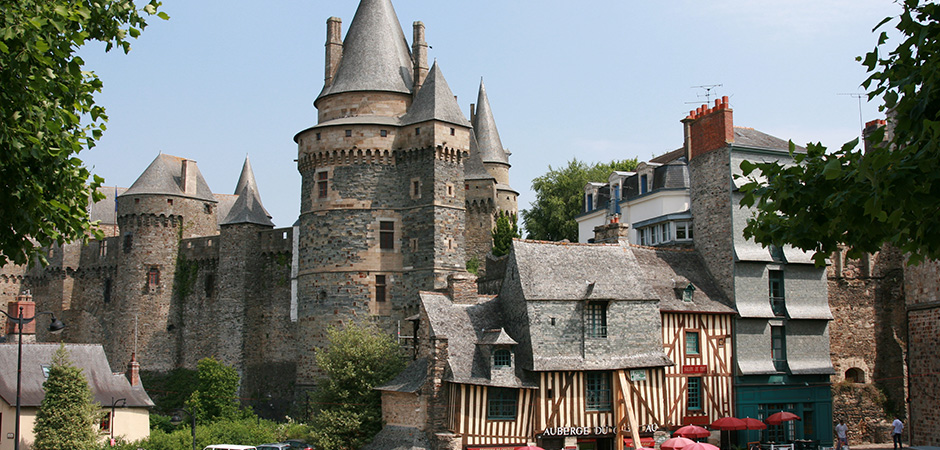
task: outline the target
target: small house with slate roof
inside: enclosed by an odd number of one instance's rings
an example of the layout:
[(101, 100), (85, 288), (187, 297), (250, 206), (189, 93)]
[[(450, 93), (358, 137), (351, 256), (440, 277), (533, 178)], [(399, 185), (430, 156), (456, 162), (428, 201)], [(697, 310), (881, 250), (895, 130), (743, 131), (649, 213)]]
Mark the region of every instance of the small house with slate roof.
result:
[[(432, 449), (510, 448), (531, 444), (550, 450), (589, 445), (597, 449), (617, 449), (617, 441), (631, 445), (635, 438), (649, 444), (657, 430), (669, 430), (689, 421), (713, 419), (731, 413), (731, 318), (734, 312), (694, 251), (644, 248), (622, 244), (572, 244), (516, 240), (507, 262), (506, 277), (498, 296), (478, 295), (472, 277), (453, 276), (446, 292), (421, 292), (421, 312), (411, 319), (416, 323), (417, 357), (402, 374), (383, 387), (383, 417), (390, 426), (410, 429), (409, 437), (425, 432)], [(387, 441), (382, 441), (393, 448), (410, 448)]]
[[(128, 375), (112, 372), (102, 346), (89, 344), (64, 344), (71, 364), (80, 369), (88, 382), (94, 401), (100, 405), (102, 417), (98, 424), (99, 440), (103, 443), (113, 436), (129, 442), (147, 438), (150, 430), (149, 411), (154, 404), (141, 385), (137, 371), (139, 367), (133, 359)], [(21, 402), (21, 448), (28, 448), (35, 439), (33, 428), (35, 423), (37, 411), (44, 396), (43, 384), (47, 378), (54, 354), (61, 344), (55, 343), (30, 343), (23, 345), (22, 358)], [(14, 446), (15, 411), (16, 401), (18, 345), (12, 343), (0, 344), (0, 434), (0, 450), (12, 450)]]

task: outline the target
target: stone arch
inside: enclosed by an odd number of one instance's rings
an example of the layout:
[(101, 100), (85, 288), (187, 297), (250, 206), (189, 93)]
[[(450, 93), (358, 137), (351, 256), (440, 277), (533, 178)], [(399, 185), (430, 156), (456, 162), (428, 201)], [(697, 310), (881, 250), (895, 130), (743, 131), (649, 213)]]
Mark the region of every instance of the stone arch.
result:
[(846, 371), (844, 376), (845, 380), (850, 382), (857, 383), (866, 383), (866, 377), (865, 372), (861, 369), (857, 367), (852, 367)]

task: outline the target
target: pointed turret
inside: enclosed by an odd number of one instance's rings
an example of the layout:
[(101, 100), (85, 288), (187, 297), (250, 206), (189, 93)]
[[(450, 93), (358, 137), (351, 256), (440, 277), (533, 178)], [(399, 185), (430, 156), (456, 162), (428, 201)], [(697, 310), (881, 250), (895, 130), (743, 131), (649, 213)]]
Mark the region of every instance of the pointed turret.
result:
[(402, 117), (402, 125), (408, 125), (431, 120), (437, 120), (462, 126), (469, 127), (470, 123), (464, 116), (436, 61), (429, 72), (422, 88), (417, 94), (414, 101), (405, 116)]
[(493, 176), (486, 171), (481, 158), (479, 150), (479, 146), (475, 137), (475, 133), (471, 129), (470, 137), (469, 154), (464, 167), (465, 180), (480, 180), (489, 179), (496, 180)]
[(342, 57), (336, 72), (329, 85), (324, 87), (317, 99), (344, 92), (363, 91), (384, 91), (404, 93), (411, 93), (413, 85), (412, 75), (414, 66), (402, 28), (390, 0), (362, 0), (351, 23), (345, 39), (342, 44)]
[(486, 92), (484, 84), (481, 78), (477, 104), (477, 109), (473, 117), (473, 126), (479, 147), (481, 157), (484, 163), (494, 163), (509, 164), (508, 155), (502, 145)]
[(235, 194), (239, 197), (232, 206), (227, 215), (220, 225), (227, 225), (243, 223), (248, 223), (274, 227), (271, 217), (262, 204), (248, 156), (247, 155), (240, 176), (236, 186)]

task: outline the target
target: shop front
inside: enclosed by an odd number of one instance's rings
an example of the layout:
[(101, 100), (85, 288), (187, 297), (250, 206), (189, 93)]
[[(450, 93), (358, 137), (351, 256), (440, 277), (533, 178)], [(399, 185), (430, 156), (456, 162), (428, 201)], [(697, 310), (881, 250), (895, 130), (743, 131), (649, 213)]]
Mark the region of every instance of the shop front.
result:
[[(616, 433), (614, 427), (602, 426), (595, 427), (560, 427), (548, 428), (541, 434), (537, 436), (538, 446), (546, 450), (616, 450)], [(653, 447), (654, 440), (653, 433), (656, 427), (645, 427), (640, 434), (641, 447)], [(624, 448), (638, 448), (628, 436), (624, 441)], [(625, 434), (629, 434), (625, 429)]]

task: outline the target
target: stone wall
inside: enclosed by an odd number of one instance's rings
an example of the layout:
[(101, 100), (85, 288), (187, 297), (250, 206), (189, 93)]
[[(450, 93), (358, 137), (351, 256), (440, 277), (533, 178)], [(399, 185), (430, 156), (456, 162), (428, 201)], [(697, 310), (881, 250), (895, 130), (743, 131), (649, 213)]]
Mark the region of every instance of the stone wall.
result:
[(907, 313), (910, 338), (908, 352), (909, 356), (910, 402), (910, 420), (906, 425), (905, 432), (909, 433), (911, 445), (921, 445), (940, 446), (940, 411), (937, 407), (940, 402), (940, 379), (937, 375), (940, 371), (940, 281), (940, 261), (927, 261), (915, 266), (906, 267), (904, 277)]
[(689, 162), (691, 211), (693, 218), (695, 248), (702, 256), (710, 273), (728, 298), (734, 298), (733, 285), (733, 240), (730, 182), (730, 163), (729, 148), (722, 148), (696, 156)]

